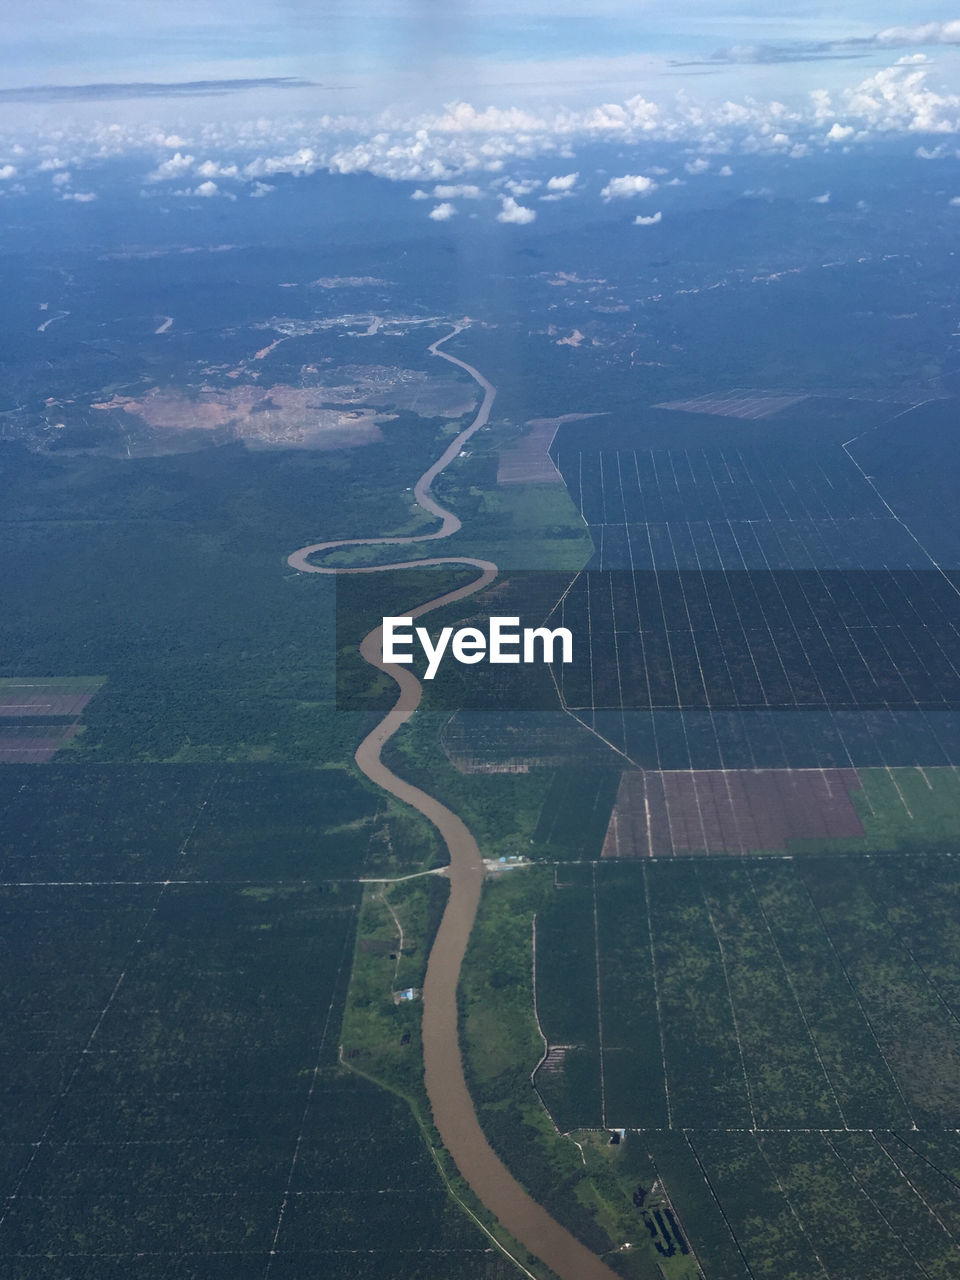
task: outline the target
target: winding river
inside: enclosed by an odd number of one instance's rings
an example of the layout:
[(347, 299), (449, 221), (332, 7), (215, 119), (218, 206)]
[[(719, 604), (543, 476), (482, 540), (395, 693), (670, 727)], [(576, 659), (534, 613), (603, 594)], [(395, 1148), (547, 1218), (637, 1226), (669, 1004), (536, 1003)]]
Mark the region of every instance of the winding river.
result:
[[(361, 743), (354, 756), (359, 769), (376, 785), (421, 812), (438, 830), (449, 851), (450, 896), (428, 959), (424, 984), (422, 1025), (425, 1084), (437, 1131), (459, 1170), (481, 1202), (516, 1240), (547, 1264), (561, 1280), (618, 1280), (615, 1273), (551, 1216), (519, 1184), (492, 1149), (481, 1129), (465, 1078), (458, 1032), (457, 989), (462, 962), (479, 904), (484, 873), (481, 851), (469, 829), (455, 813), (424, 791), (399, 778), (381, 761), (383, 746), (413, 714), (422, 698), (422, 684), (408, 667), (383, 664), (381, 626), (364, 637), (359, 650), (367, 662), (390, 675), (399, 687), (399, 697), (391, 710)], [(418, 535), (330, 541), (305, 546), (288, 557), (288, 564), (302, 572), (330, 574), (380, 572), (410, 567), (453, 565), (477, 568), (478, 576), (468, 584), (408, 609), (406, 615), (416, 618), (475, 593), (493, 580), (499, 570), (492, 561), (462, 556), (431, 558), (354, 568), (335, 568), (313, 563), (311, 557), (337, 548), (382, 545), (407, 545), (446, 538), (461, 528), (461, 521), (429, 494), (433, 481), (488, 419), (497, 389), (472, 366), (439, 348), (468, 325), (465, 321), (429, 346), (429, 352), (465, 370), (483, 389), (483, 397), (475, 417), (419, 479), (413, 489), (418, 506), (441, 521), (435, 531)]]

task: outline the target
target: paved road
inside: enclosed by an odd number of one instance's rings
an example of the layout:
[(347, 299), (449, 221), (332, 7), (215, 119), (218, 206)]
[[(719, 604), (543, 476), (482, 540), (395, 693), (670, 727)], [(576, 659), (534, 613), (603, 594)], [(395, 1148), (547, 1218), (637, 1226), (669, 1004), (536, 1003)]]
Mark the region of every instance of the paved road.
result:
[[(426, 1088), (439, 1136), (478, 1198), (512, 1236), (548, 1265), (561, 1280), (618, 1280), (617, 1275), (530, 1197), (491, 1148), (481, 1128), (465, 1079), (458, 1032), (457, 989), (462, 962), (480, 901), (484, 871), (481, 853), (471, 832), (457, 815), (423, 790), (404, 781), (385, 766), (380, 757), (385, 744), (412, 716), (422, 697), (422, 684), (409, 668), (382, 662), (382, 626), (366, 635), (359, 650), (367, 662), (392, 676), (400, 690), (395, 706), (361, 743), (355, 754), (356, 764), (371, 781), (424, 815), (437, 828), (449, 851), (450, 896), (428, 959), (423, 992), (423, 1046)], [(474, 367), (438, 348), (465, 326), (461, 324), (429, 347), (430, 352), (467, 371), (485, 391), (475, 418), (420, 478), (413, 489), (419, 507), (441, 520), (438, 530), (412, 536), (328, 541), (302, 548), (288, 557), (288, 563), (299, 571), (328, 574), (381, 572), (388, 569), (437, 565), (470, 566), (481, 571), (472, 582), (407, 610), (405, 616), (416, 618), (476, 593), (494, 579), (499, 569), (492, 561), (469, 557), (441, 557), (354, 568), (333, 568), (313, 563), (311, 556), (346, 546), (406, 545), (448, 537), (462, 526), (459, 519), (436, 502), (429, 492), (433, 481), (458, 454), (467, 440), (487, 422), (496, 390)]]

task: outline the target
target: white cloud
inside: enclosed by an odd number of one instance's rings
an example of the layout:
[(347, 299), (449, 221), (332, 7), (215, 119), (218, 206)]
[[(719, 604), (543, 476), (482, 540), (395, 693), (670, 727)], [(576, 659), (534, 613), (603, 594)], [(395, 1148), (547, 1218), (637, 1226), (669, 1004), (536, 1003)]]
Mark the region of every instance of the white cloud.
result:
[(184, 154), (178, 150), (174, 155), (167, 160), (162, 162), (151, 172), (147, 176), (146, 181), (152, 183), (170, 180), (181, 177), (192, 168), (195, 162), (195, 156), (188, 154)]
[(694, 175), (704, 174), (710, 167), (710, 161), (702, 157), (700, 157), (690, 162), (687, 162), (684, 167), (687, 173)]
[(572, 190), (576, 183), (579, 177), (579, 173), (575, 172), (566, 175), (550, 177), (547, 181), (546, 186), (548, 192), (568, 192)]
[[(324, 115), (207, 121), (189, 141), (180, 133), (127, 118), (110, 121), (47, 116), (20, 139), (24, 163), (8, 139), (5, 155), (23, 171), (27, 165), (81, 172), (86, 164), (146, 153), (155, 156), (147, 181), (191, 190), (196, 183), (269, 183), (277, 173), (301, 178), (317, 172), (366, 173), (411, 183), (412, 198), (421, 200), (474, 199), (465, 189), (481, 186), (477, 175), (502, 174), (501, 191), (520, 201), (538, 191), (542, 200), (565, 195), (555, 184), (568, 181), (578, 145), (603, 138), (624, 150), (650, 140), (686, 147), (688, 166), (726, 174), (719, 160), (735, 154), (779, 154), (792, 159), (845, 142), (858, 145), (886, 135), (960, 135), (960, 96), (937, 82), (937, 64), (919, 63), (908, 49), (909, 62), (857, 75), (844, 89), (837, 68), (831, 67), (831, 90), (821, 88), (791, 103), (745, 96), (739, 101), (716, 101), (681, 92), (656, 104), (640, 96), (576, 107), (548, 106), (540, 94), (537, 108), (452, 102), (438, 110), (412, 113), (398, 107), (369, 117)], [(604, 189), (604, 200), (641, 196), (670, 179), (649, 166), (643, 174), (613, 178)], [(925, 24), (921, 30), (943, 44), (960, 44), (951, 24)], [(549, 164), (543, 181), (505, 176), (529, 172), (532, 161)], [(564, 167), (551, 181), (545, 176), (560, 165)], [(440, 194), (444, 188), (457, 188), (457, 196)], [(833, 127), (855, 132), (840, 138)], [(628, 189), (632, 177), (642, 186)]]
[(496, 217), (499, 222), (521, 225), (528, 224), (534, 221), (537, 215), (535, 210), (519, 205), (513, 196), (502, 196), (501, 201), (501, 210)]
[(657, 189), (657, 183), (651, 178), (644, 175), (631, 175), (627, 174), (613, 179), (599, 192), (606, 202), (616, 198), (631, 198), (638, 195), (647, 196)]
[(825, 205), (831, 202), (831, 194), (828, 190), (828, 192), (810, 198), (810, 202), (821, 205)]
[(921, 53), (914, 53), (916, 54), (905, 55), (898, 59), (896, 65), (901, 66), (913, 65), (914, 66), (927, 64), (929, 60), (925, 54)]
[(0, 165), (0, 180), (7, 181), (17, 176), (17, 168), (11, 164), (7, 163), (7, 164)]
[(237, 198), (232, 192), (224, 191), (213, 180), (208, 180), (201, 183), (194, 188), (177, 190), (173, 194), (180, 197), (208, 199), (222, 197), (232, 200)]
[(718, 176), (725, 178), (733, 177), (734, 171), (729, 164), (724, 164), (718, 171)]
[(69, 186), (71, 182), (71, 175), (69, 171), (61, 170), (54, 173), (52, 177), (52, 185), (55, 187)]
[(43, 160), (38, 166), (38, 172), (50, 172), (67, 168), (66, 162), (56, 157), (50, 157)]
[(255, 181), (252, 189), (249, 193), (250, 198), (263, 198), (276, 189), (274, 185), (259, 181)]
[(98, 197), (95, 192), (64, 192), (59, 199), (66, 201), (72, 201), (78, 203), (90, 203), (96, 201)]
[(211, 179), (219, 177), (236, 178), (240, 175), (236, 163), (222, 164), (212, 160), (207, 160), (196, 166), (196, 172), (198, 176)]
[(456, 215), (457, 211), (456, 207), (450, 202), (444, 202), (434, 207), (427, 216), (432, 220), (437, 221), (446, 221)]
[(929, 22), (911, 26), (893, 26), (880, 31), (875, 37), (875, 42), (882, 46), (900, 46), (908, 44), (921, 44), (934, 45), (938, 44), (953, 45), (960, 44), (960, 19), (944, 22)]
[(662, 221), (662, 212), (659, 211), (649, 216), (637, 215), (634, 220), (634, 225), (639, 226), (650, 226), (658, 224)]
[(960, 97), (954, 94), (942, 94), (930, 88), (927, 83), (928, 72), (927, 68), (890, 67), (881, 70), (844, 93), (844, 113), (860, 120), (869, 128), (878, 132), (957, 133), (960, 129)]
[(542, 184), (540, 180), (534, 179), (528, 179), (524, 180), (507, 180), (502, 185), (514, 196), (520, 198), (530, 195), (538, 189)]
[(853, 126), (839, 124), (835, 121), (826, 135), (826, 140), (832, 142), (841, 141), (845, 141), (854, 135), (856, 131)]
[(960, 197), (953, 197), (949, 202), (950, 206), (955, 207), (960, 207)]
[(482, 195), (481, 187), (471, 184), (438, 184), (433, 189), (432, 196), (437, 199), (446, 200), (459, 198), (470, 199), (479, 199)]

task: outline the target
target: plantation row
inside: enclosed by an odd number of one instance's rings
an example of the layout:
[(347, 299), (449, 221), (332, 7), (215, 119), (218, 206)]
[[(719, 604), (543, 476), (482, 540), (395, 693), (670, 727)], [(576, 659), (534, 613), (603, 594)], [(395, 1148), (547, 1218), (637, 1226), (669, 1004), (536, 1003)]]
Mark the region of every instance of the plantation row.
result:
[(576, 710), (575, 716), (640, 767), (654, 770), (784, 768), (857, 768), (937, 766), (960, 764), (960, 711), (891, 709), (877, 710), (788, 709), (694, 710), (627, 710)]
[(416, 865), (423, 851), (404, 818), (386, 818), (382, 802), (364, 784), (344, 770), (242, 765), (53, 765), (45, 767), (9, 766), (0, 770), (0, 812), (3, 816), (4, 837), (0, 882), (93, 881), (319, 879), (357, 877), (389, 865), (391, 859)]
[(960, 1169), (960, 1145), (955, 1134), (925, 1135), (881, 1130), (838, 1134), (802, 1133), (700, 1133), (693, 1131), (637, 1135), (663, 1180), (709, 1280), (821, 1280), (824, 1275), (853, 1280), (908, 1280), (913, 1277), (953, 1280), (960, 1229), (960, 1196), (956, 1177)]
[(561, 447), (557, 457), (565, 482), (588, 524), (635, 524), (670, 521), (741, 521), (849, 518), (882, 518), (889, 514), (850, 459), (836, 447), (820, 455), (780, 439), (775, 448), (758, 444), (730, 447), (572, 451)]
[(549, 1043), (562, 1049), (538, 1073), (537, 1086), (561, 1130), (600, 1126), (651, 1129), (939, 1129), (960, 1127), (960, 952), (950, 914), (960, 897), (960, 866), (951, 858), (810, 859), (791, 861), (662, 861), (597, 865), (573, 868), (560, 874), (560, 885), (537, 921), (539, 1017)]

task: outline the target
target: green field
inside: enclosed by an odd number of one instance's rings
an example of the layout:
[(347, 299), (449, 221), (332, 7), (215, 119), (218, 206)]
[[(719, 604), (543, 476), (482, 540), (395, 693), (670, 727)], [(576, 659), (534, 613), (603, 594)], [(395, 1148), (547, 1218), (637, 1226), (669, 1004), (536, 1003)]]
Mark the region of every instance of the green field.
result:
[[(536, 1073), (537, 1089), (561, 1129), (626, 1127), (653, 1161), (709, 1280), (845, 1275), (857, 1280), (954, 1275), (960, 1208), (960, 926), (956, 924), (960, 865), (951, 855), (655, 862), (560, 869), (537, 907), (537, 1010), (549, 1045), (567, 1047), (560, 1068)], [(595, 1017), (585, 1013), (593, 989)], [(576, 1016), (563, 1003), (568, 993)]]

